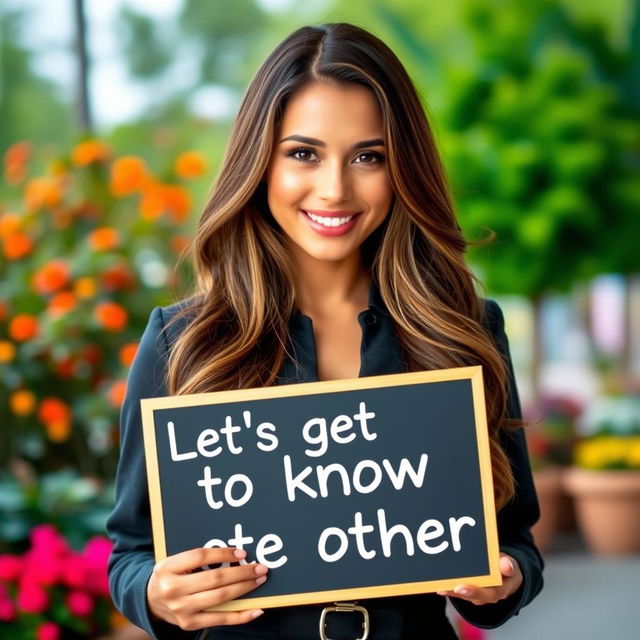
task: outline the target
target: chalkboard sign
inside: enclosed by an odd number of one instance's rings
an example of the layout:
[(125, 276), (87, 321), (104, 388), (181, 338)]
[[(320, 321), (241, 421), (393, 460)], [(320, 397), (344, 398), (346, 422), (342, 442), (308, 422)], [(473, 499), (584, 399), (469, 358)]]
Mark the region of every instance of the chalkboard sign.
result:
[(154, 541), (157, 560), (196, 547), (238, 547), (246, 549), (249, 561), (257, 560), (271, 568), (267, 582), (246, 596), (216, 608), (224, 611), (429, 592), (448, 589), (463, 581), (482, 586), (501, 584), (498, 545), (481, 367), (463, 368), (141, 400)]

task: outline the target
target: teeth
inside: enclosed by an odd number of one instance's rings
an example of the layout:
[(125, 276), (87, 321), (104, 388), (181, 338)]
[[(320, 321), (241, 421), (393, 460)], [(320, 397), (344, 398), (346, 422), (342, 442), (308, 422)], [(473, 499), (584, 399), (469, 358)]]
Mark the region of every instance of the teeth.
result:
[(309, 212), (305, 212), (312, 220), (324, 226), (329, 227), (335, 227), (343, 225), (350, 221), (354, 216), (340, 217), (321, 217)]

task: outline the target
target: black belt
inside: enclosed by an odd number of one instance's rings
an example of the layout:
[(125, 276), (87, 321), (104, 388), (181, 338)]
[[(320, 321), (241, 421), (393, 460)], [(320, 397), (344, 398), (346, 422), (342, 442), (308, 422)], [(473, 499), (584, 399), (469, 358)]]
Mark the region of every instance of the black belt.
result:
[(370, 600), (362, 603), (336, 603), (326, 606), (304, 606), (268, 609), (256, 620), (245, 625), (211, 629), (201, 635), (200, 640), (239, 640), (243, 639), (298, 640), (381, 640), (413, 640), (431, 638), (435, 640), (451, 640), (457, 638), (444, 613), (444, 607), (433, 610), (430, 606), (419, 608), (392, 607), (388, 599), (382, 607)]

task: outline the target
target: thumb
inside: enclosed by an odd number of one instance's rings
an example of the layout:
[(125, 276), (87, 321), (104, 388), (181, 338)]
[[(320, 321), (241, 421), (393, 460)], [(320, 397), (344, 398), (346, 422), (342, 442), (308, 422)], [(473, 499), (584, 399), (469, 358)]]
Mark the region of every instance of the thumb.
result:
[(499, 564), (500, 570), (503, 576), (510, 577), (514, 575), (515, 571), (515, 561), (511, 557), (506, 555), (502, 555), (500, 559)]

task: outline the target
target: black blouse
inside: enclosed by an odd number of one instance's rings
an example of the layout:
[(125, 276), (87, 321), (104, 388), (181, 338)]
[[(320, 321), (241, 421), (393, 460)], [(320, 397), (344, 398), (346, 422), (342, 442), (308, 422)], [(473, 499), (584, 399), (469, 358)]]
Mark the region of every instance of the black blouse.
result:
[[(115, 603), (125, 616), (156, 638), (197, 638), (200, 632), (186, 632), (173, 625), (151, 618), (146, 599), (146, 588), (155, 562), (153, 550), (139, 399), (168, 395), (164, 375), (169, 348), (184, 327), (186, 320), (169, 323), (179, 309), (177, 305), (153, 309), (129, 375), (126, 395), (121, 414), (121, 452), (116, 484), (116, 504), (106, 526), (114, 545), (109, 565), (111, 592)], [(518, 429), (503, 433), (502, 444), (512, 465), (517, 495), (497, 514), (500, 549), (519, 562), (524, 582), (515, 594), (495, 604), (477, 606), (453, 597), (452, 604), (467, 621), (482, 628), (495, 628), (517, 613), (541, 591), (543, 563), (529, 532), (539, 513), (523, 432)], [(360, 600), (372, 616), (371, 640), (403, 638), (433, 638), (444, 640), (456, 637), (445, 616), (445, 598), (434, 594)], [(405, 372), (405, 367), (391, 318), (376, 288), (372, 286), (368, 309), (359, 314), (358, 320), (362, 330), (360, 377)], [(206, 637), (213, 639), (234, 638), (318, 638), (318, 622), (323, 605), (269, 609), (261, 617), (247, 625), (212, 629)], [(297, 312), (291, 322), (291, 358), (287, 360), (279, 377), (280, 384), (317, 381), (317, 359), (311, 319)], [(501, 310), (495, 302), (486, 300), (484, 326), (508, 362), (510, 375), (509, 416), (518, 419), (521, 415)], [(339, 627), (340, 617), (347, 621), (350, 614), (334, 614), (332, 624)], [(340, 628), (332, 631), (331, 637), (340, 637)], [(359, 637), (345, 630), (345, 638)]]

